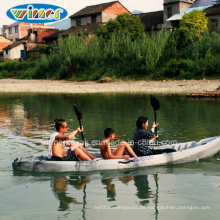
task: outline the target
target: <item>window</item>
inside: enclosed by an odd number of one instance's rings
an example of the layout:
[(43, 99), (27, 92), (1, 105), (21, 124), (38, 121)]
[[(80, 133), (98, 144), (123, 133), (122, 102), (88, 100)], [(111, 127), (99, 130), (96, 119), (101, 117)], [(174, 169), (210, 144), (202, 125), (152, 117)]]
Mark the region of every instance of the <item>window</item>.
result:
[(167, 10), (167, 18), (170, 18), (172, 15), (172, 7), (168, 7)]
[(15, 33), (18, 33), (18, 26), (15, 26)]
[(77, 19), (76, 22), (77, 27), (81, 26), (81, 19)]
[(8, 55), (8, 50), (6, 50), (6, 54)]
[(12, 34), (12, 27), (9, 27), (9, 34)]
[(91, 22), (92, 24), (96, 24), (96, 15), (93, 15), (91, 18)]

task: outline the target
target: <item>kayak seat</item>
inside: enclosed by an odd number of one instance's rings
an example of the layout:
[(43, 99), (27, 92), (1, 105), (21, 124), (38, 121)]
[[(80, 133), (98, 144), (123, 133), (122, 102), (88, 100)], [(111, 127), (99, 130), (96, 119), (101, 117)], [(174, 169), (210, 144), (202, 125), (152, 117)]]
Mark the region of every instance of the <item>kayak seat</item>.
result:
[(41, 155), (43, 156), (37, 156), (37, 159), (41, 161), (52, 161), (52, 160), (51, 156), (45, 156)]

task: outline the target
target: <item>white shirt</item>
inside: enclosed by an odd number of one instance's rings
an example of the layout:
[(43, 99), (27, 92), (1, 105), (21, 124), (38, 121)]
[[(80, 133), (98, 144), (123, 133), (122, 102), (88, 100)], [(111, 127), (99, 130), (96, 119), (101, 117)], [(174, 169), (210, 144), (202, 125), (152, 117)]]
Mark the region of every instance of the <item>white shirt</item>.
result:
[(52, 146), (56, 136), (60, 134), (57, 132), (53, 133), (50, 137), (50, 138), (48, 146), (49, 155), (52, 156)]

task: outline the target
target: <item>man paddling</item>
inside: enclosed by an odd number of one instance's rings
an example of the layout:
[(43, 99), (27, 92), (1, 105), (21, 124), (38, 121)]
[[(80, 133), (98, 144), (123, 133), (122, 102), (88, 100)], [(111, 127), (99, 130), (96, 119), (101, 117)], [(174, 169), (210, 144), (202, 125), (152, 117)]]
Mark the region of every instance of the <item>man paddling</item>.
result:
[[(83, 126), (82, 129), (78, 128), (67, 135), (65, 137), (65, 134), (68, 130), (68, 126), (66, 121), (62, 119), (54, 119), (55, 125), (57, 132), (52, 135), (51, 136), (49, 143), (49, 152), (52, 157), (53, 160), (64, 161), (75, 161), (79, 158), (78, 157), (82, 160), (86, 160), (87, 161), (95, 159), (95, 157), (90, 154), (87, 150), (86, 148), (85, 148), (78, 142), (71, 143), (69, 140), (73, 139), (78, 132), (83, 132)], [(69, 148), (67, 152), (65, 152), (65, 146), (68, 146)]]

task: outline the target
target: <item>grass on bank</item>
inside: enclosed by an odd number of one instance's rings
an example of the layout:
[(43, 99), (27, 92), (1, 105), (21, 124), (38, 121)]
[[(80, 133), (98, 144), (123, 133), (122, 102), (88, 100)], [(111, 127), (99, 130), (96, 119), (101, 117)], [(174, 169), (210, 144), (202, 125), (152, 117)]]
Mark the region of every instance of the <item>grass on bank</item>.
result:
[(14, 60), (0, 60), (0, 78), (11, 78), (9, 77), (28, 79), (57, 79), (80, 80), (98, 80), (104, 77), (109, 76), (115, 79), (191, 79), (214, 78), (219, 78), (220, 74), (220, 29), (210, 34), (206, 34), (198, 40), (190, 41), (182, 41), (180, 35), (177, 31), (170, 33), (164, 30), (157, 33), (149, 35), (144, 33), (140, 35), (134, 40), (128, 35), (124, 34), (113, 34), (109, 41), (102, 38), (96, 38), (74, 35), (72, 35), (65, 39), (59, 39), (56, 47), (49, 54), (42, 55), (40, 59), (36, 60), (27, 59), (22, 61)]

